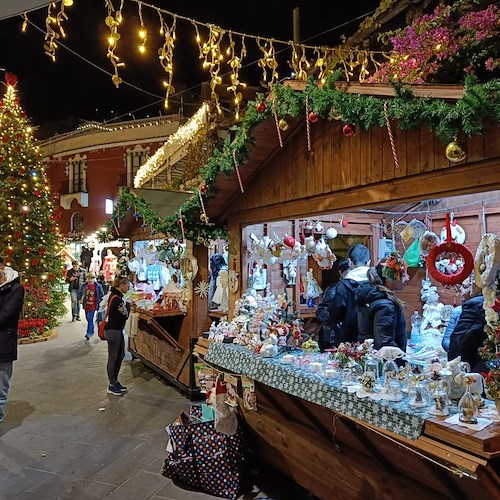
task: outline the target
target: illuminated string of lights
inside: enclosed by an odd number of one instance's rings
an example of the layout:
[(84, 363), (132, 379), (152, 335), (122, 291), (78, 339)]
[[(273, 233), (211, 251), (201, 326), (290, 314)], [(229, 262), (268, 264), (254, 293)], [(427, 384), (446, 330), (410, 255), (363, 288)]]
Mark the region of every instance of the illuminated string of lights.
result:
[(209, 114), (209, 107), (208, 103), (204, 103), (196, 113), (183, 125), (173, 134), (166, 141), (139, 169), (134, 179), (134, 187), (139, 188), (147, 182), (160, 170), (172, 153), (184, 145), (193, 140), (200, 130), (206, 125)]
[[(364, 81), (369, 74), (368, 67), (378, 68), (375, 53), (388, 57), (383, 52), (354, 49), (349, 47), (322, 47), (254, 35), (226, 29), (177, 14), (140, 0), (129, 0), (137, 5), (139, 21), (138, 38), (138, 51), (142, 55), (147, 53), (148, 30), (143, 13), (143, 9), (150, 9), (158, 15), (160, 22), (160, 34), (164, 39), (163, 46), (158, 49), (158, 57), (167, 77), (163, 83), (166, 90), (164, 104), (168, 108), (170, 96), (175, 93), (172, 83), (174, 68), (175, 27), (178, 19), (188, 22), (194, 27), (202, 65), (209, 72), (210, 78), (211, 98), (218, 113), (222, 113), (217, 92), (224, 76), (230, 74), (231, 84), (226, 87), (227, 91), (233, 93), (234, 109), (235, 117), (239, 120), (240, 104), (242, 96), (237, 87), (244, 87), (239, 78), (239, 71), (243, 66), (243, 59), (247, 54), (245, 38), (254, 39), (263, 55), (258, 63), (263, 73), (263, 80), (267, 81), (269, 71), (269, 84), (271, 88), (279, 79), (278, 66), (276, 45), (283, 45), (286, 49), (291, 49), (292, 55), (289, 65), (297, 79), (305, 80), (313, 68), (319, 68), (319, 81), (325, 83), (327, 75), (337, 67), (342, 69), (347, 80), (353, 77), (356, 70), (359, 74), (359, 80)], [(104, 0), (108, 11), (105, 23), (110, 28), (107, 56), (113, 66), (112, 82), (118, 87), (123, 81), (118, 70), (125, 65), (117, 54), (118, 43), (120, 39), (119, 27), (123, 19), (122, 11), (126, 0)], [(65, 34), (61, 22), (67, 18), (63, 8), (74, 0), (63, 0), (59, 12), (55, 17), (52, 9), (56, 9), (56, 3), (51, 4), (47, 18), (47, 30), (46, 37), (56, 38)], [(235, 51), (235, 37), (241, 37), (241, 51)], [(227, 64), (230, 69), (227, 73), (222, 72), (223, 64)], [(205, 38), (200, 31), (200, 28), (209, 30)], [(173, 18), (171, 23), (165, 22), (165, 15)], [(55, 48), (50, 50), (51, 57), (55, 60)], [(223, 48), (227, 44), (227, 51)]]

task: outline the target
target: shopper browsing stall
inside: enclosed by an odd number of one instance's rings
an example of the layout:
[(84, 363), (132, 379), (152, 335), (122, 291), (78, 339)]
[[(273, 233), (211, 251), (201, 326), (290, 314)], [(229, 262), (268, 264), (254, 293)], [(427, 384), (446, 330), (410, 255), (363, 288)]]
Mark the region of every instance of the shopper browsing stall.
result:
[(396, 297), (394, 292), (385, 287), (375, 267), (371, 267), (367, 273), (368, 283), (360, 287), (357, 292), (356, 299), (358, 311), (358, 326), (359, 334), (358, 341), (363, 342), (369, 338), (374, 338), (374, 348), (378, 350), (382, 347), (387, 346), (399, 347), (402, 351), (406, 351), (406, 322), (403, 310), (406, 304)]

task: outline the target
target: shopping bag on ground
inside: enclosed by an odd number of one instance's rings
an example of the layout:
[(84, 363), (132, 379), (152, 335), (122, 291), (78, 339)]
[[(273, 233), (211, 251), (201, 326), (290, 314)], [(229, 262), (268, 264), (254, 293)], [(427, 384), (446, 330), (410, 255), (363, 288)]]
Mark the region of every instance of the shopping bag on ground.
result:
[(229, 436), (216, 431), (214, 421), (200, 422), (196, 410), (191, 412), (189, 418), (180, 418), (169, 427), (170, 439), (168, 449), (172, 450), (165, 459), (162, 471), (163, 475), (191, 487), (216, 496), (231, 499), (237, 499), (246, 477), (246, 463), (243, 444), (243, 437), (240, 427), (234, 435)]

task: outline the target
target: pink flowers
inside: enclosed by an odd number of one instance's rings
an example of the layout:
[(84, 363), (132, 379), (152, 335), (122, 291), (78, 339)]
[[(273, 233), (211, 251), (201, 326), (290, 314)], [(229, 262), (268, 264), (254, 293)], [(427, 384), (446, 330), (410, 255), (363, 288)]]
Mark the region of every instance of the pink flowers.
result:
[(469, 12), (457, 18), (460, 6), (456, 5), (450, 6), (438, 6), (433, 13), (414, 20), (410, 26), (395, 32), (390, 39), (393, 49), (387, 62), (383, 63), (368, 81), (373, 82), (388, 82), (393, 79), (408, 83), (421, 83), (434, 80), (439, 77), (439, 73), (445, 68), (460, 72), (474, 73), (484, 63), (486, 69), (491, 71), (500, 66), (499, 60), (487, 56), (495, 55), (495, 43), (500, 31), (500, 9), (495, 5), (491, 5), (487, 8), (476, 12)]

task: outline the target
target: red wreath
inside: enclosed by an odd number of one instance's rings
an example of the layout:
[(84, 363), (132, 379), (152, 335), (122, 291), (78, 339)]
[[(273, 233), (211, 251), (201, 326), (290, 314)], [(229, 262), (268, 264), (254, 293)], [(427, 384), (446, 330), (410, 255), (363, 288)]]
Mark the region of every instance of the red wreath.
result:
[[(447, 241), (432, 248), (426, 260), (427, 269), (431, 277), (444, 285), (453, 285), (461, 283), (470, 275), (474, 267), (474, 257), (469, 249), (463, 245), (452, 240), (449, 214), (447, 214), (446, 219)], [(436, 267), (436, 260), (442, 252), (453, 252), (462, 256), (464, 260), (464, 264), (459, 272), (451, 274), (445, 274), (440, 272)]]

